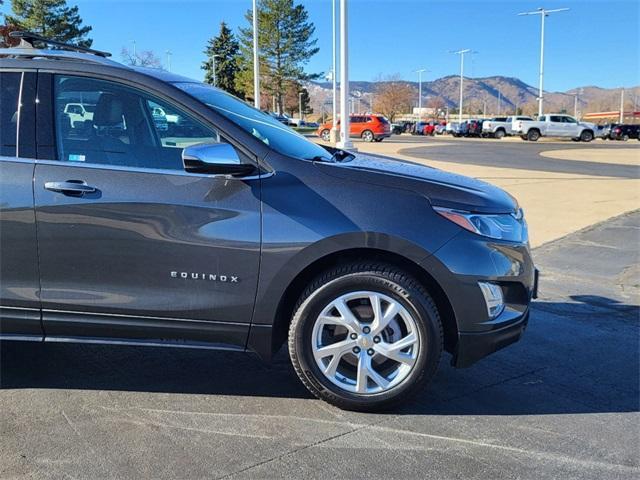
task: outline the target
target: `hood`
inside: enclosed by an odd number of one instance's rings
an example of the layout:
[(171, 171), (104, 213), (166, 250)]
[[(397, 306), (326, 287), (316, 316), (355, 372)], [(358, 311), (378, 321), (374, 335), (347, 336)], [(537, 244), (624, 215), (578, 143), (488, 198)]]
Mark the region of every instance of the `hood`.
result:
[(421, 194), (427, 198), (433, 206), (439, 206), (480, 213), (511, 213), (519, 208), (516, 199), (500, 188), (479, 180), (414, 163), (390, 158), (361, 154), (357, 154), (354, 159), (342, 163), (326, 164), (329, 168), (323, 169), (326, 173), (351, 180), (411, 190)]

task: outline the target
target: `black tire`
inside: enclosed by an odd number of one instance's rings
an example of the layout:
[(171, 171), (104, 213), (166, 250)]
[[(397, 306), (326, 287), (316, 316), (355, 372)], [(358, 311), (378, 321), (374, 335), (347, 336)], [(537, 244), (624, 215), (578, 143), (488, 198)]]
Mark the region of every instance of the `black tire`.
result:
[(625, 142), (629, 140), (629, 136), (626, 134), (622, 136), (621, 139), (621, 140)]
[(505, 131), (501, 129), (499, 129), (495, 132), (494, 136), (496, 139), (500, 139), (504, 138), (505, 134)]
[(330, 141), (330, 131), (329, 129), (325, 129), (321, 131), (320, 136), (323, 141)]
[[(443, 330), (437, 308), (425, 288), (415, 279), (396, 267), (376, 262), (361, 262), (348, 264), (328, 270), (313, 281), (305, 290), (296, 305), (289, 332), (288, 346), (293, 367), (306, 388), (318, 398), (343, 409), (358, 411), (380, 411), (389, 409), (409, 399), (415, 394), (423, 390), (436, 373), (443, 348)], [(420, 346), (415, 363), (404, 380), (388, 390), (377, 393), (353, 393), (334, 384), (321, 372), (313, 356), (311, 339), (314, 325), (323, 308), (336, 298), (347, 293), (363, 290), (382, 293), (401, 304), (415, 320)]]
[(368, 130), (366, 130), (362, 132), (361, 137), (363, 141), (367, 142), (371, 142), (375, 141), (375, 137), (372, 131)]
[(520, 135), (520, 138), (525, 141), (528, 141), (528, 139), (526, 135)]
[(376, 138), (375, 141), (375, 142), (379, 142), (378, 143), (383, 141), (383, 139), (381, 136), (380, 138)]
[(540, 137), (540, 133), (538, 130), (532, 129), (527, 133), (527, 140), (530, 141), (534, 142), (538, 140)]
[(580, 141), (586, 142), (587, 143), (592, 141), (594, 137), (594, 135), (592, 131), (588, 130), (584, 130), (581, 134), (580, 137)]

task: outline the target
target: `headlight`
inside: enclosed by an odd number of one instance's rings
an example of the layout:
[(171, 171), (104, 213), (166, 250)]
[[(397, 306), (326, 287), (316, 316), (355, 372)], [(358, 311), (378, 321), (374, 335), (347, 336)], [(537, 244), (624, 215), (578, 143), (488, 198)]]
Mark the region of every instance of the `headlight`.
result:
[(461, 227), (476, 234), (491, 238), (524, 243), (528, 240), (528, 233), (526, 221), (524, 220), (522, 208), (511, 214), (481, 214), (473, 213), (441, 207), (434, 207), (434, 210), (443, 217), (455, 223)]

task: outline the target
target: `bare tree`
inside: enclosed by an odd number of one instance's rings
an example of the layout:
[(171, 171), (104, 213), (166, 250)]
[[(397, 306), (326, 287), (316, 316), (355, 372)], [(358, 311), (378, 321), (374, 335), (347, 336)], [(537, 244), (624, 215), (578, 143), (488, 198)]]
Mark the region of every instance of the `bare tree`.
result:
[(375, 90), (375, 109), (384, 115), (392, 122), (397, 115), (403, 113), (407, 113), (410, 111), (413, 101), (417, 96), (416, 89), (406, 82), (402, 81), (399, 74), (396, 74), (384, 77), (380, 77), (376, 80), (377, 84)]
[(121, 56), (124, 63), (128, 65), (133, 66), (156, 68), (162, 68), (161, 60), (156, 56), (154, 52), (149, 50), (138, 52), (130, 52), (127, 48), (123, 47), (121, 51)]

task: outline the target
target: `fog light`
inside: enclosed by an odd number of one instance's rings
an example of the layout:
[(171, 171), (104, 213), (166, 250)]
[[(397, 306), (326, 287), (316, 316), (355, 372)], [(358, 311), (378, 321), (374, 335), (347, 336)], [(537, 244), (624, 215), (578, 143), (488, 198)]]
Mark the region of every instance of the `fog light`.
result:
[(496, 284), (485, 282), (478, 282), (480, 288), (483, 294), (485, 301), (489, 318), (493, 319), (500, 315), (504, 309), (504, 302), (501, 288)]

